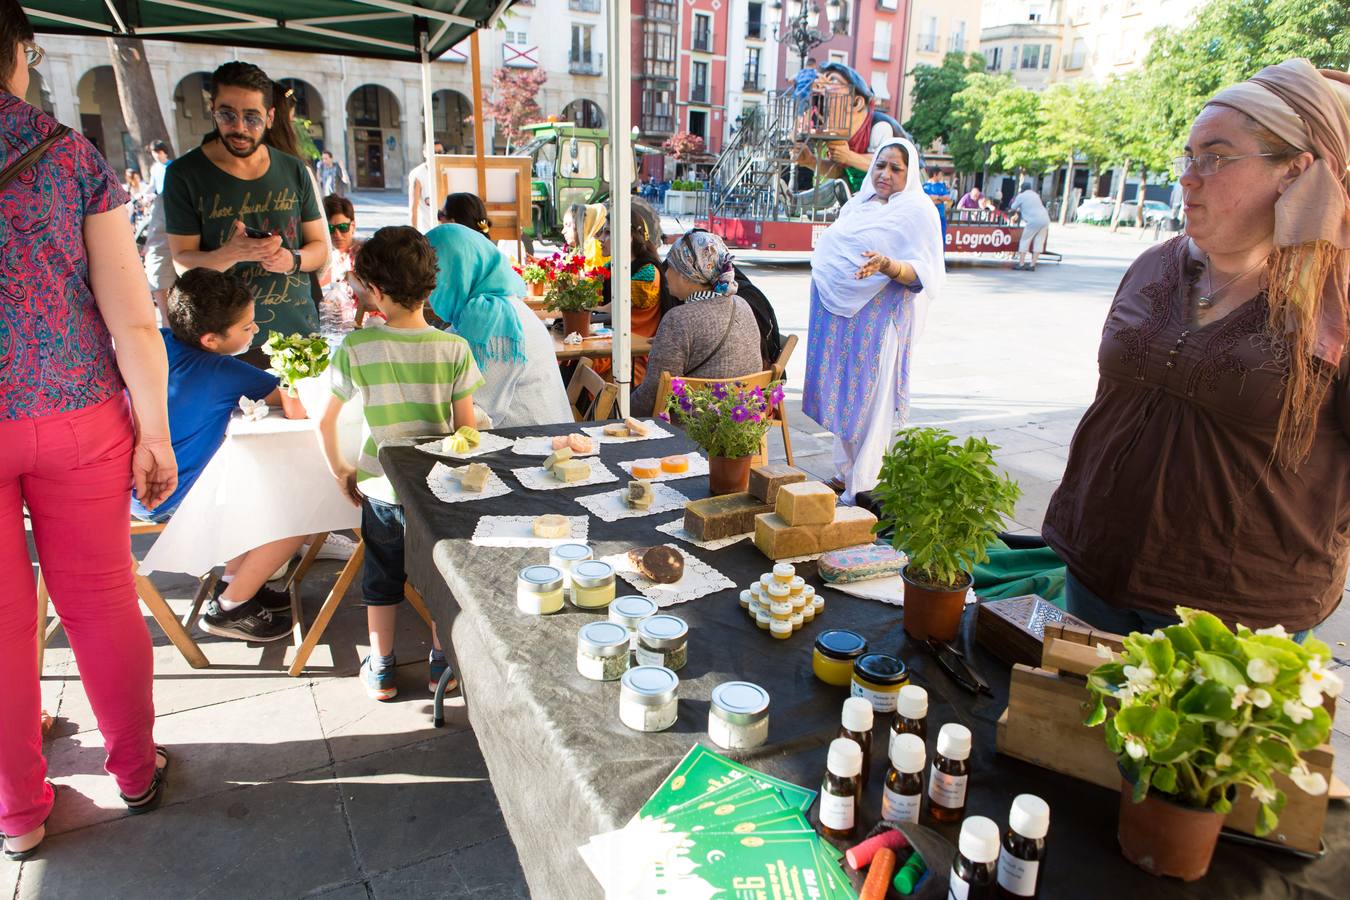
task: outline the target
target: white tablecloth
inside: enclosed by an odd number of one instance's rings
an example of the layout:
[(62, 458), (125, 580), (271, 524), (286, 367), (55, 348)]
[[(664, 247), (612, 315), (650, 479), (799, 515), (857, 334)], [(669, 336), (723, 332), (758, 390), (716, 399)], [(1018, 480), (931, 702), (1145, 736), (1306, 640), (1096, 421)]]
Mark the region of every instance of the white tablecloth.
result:
[[(346, 499), (329, 472), (317, 437), (315, 419), (287, 420), (277, 411), (254, 423), (236, 416), (230, 423), (226, 439), (184, 499), (140, 565), (141, 574), (167, 570), (199, 576), (250, 549), (281, 538), (356, 527), (360, 525), (360, 510)], [(360, 416), (350, 417), (344, 409), (340, 440), (349, 461), (355, 459), (354, 445), (359, 442)]]

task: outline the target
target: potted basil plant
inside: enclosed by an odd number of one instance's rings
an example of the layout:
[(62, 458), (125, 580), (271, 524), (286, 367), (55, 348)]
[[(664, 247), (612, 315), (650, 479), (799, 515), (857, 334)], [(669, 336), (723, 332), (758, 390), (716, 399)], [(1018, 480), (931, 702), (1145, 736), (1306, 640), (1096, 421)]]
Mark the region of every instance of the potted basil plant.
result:
[(992, 453), (996, 448), (983, 438), (971, 437), (962, 442), (942, 428), (926, 427), (902, 429), (884, 458), (877, 487), (871, 492), (880, 509), (878, 531), (893, 527), (892, 545), (910, 557), (902, 575), (904, 586), (904, 626), (906, 633), (918, 639), (952, 640), (957, 636), (974, 565), (987, 560), (987, 552), (1003, 526), (1003, 518), (1012, 514), (1021, 490), (1015, 481), (999, 473)]
[(306, 408), (300, 398), (302, 391), (306, 391), (315, 378), (327, 370), (330, 360), (330, 349), (326, 341), (316, 332), (305, 336), (295, 333), (285, 335), (271, 330), (262, 349), (271, 361), (268, 371), (278, 376), (281, 381), (281, 395), (283, 411), (286, 418), (295, 419), (307, 418)]
[[(1298, 644), (1279, 626), (1253, 631), (1239, 624), (1234, 633), (1212, 614), (1177, 606), (1180, 623), (1148, 634), (1134, 633), (1125, 638), (1123, 655), (1092, 670), (1087, 681), (1093, 705), (1085, 724), (1104, 726), (1106, 743), (1118, 759), (1122, 780), (1118, 841), (1127, 860), (1151, 873), (1195, 880), (1206, 875), (1217, 839), (1237, 788), (1247, 788), (1259, 806), (1254, 833), (1264, 835), (1276, 826), (1287, 799), (1274, 780), (1275, 773), (1285, 775), (1301, 790), (1317, 796), (1329, 789), (1324, 774), (1311, 771), (1301, 754), (1325, 742), (1332, 726), (1322, 698), (1338, 696), (1343, 682), (1329, 668), (1333, 661), (1328, 645), (1312, 637)], [(1098, 653), (1111, 657), (1103, 645)]]

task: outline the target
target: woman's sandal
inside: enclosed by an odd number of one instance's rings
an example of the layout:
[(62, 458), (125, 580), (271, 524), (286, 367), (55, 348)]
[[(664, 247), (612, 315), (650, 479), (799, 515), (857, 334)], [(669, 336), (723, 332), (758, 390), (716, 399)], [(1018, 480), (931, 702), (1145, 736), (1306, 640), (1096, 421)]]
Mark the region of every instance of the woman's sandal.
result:
[[(20, 851), (10, 850), (7, 845), (3, 848), (3, 853), (6, 859), (15, 862), (23, 862), (35, 855), (45, 840), (45, 833), (44, 838), (30, 848)], [(48, 780), (53, 792), (53, 811), (55, 803), (55, 796), (58, 790), (58, 785)], [(8, 835), (0, 835), (0, 840), (7, 842)], [(50, 817), (51, 811), (41, 825), (45, 826)]]
[(840, 494), (844, 493), (846, 489), (846, 485), (842, 479), (835, 477), (828, 482), (826, 485), (836, 493)]
[[(157, 745), (155, 749), (157, 763), (153, 779), (147, 790), (137, 797), (129, 797), (124, 794), (118, 794), (126, 805), (129, 814), (134, 815), (147, 813), (157, 808), (160, 804), (166, 777), (170, 762), (170, 758), (165, 748)], [(158, 761), (163, 760), (162, 764)]]

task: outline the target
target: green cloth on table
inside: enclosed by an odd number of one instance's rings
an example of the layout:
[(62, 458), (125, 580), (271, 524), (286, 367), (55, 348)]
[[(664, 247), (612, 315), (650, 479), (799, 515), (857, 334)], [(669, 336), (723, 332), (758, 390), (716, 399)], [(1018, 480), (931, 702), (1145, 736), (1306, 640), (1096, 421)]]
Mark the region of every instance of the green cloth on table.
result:
[(988, 551), (989, 561), (974, 568), (974, 588), (977, 595), (983, 600), (998, 600), (1035, 593), (1060, 608), (1065, 610), (1065, 585), (1066, 567), (1054, 551), (1048, 547), (1025, 549), (1011, 549), (1003, 541), (995, 541)]

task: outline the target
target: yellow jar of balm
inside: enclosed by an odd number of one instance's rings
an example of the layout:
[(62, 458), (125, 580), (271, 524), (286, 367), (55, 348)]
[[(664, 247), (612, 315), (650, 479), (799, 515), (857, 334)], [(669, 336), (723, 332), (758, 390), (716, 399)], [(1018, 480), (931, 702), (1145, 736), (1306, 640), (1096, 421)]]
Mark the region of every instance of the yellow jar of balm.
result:
[(827, 684), (840, 687), (850, 686), (853, 675), (854, 662), (867, 651), (867, 642), (859, 633), (846, 630), (830, 630), (820, 634), (815, 642), (813, 653), (813, 672), (818, 679)]
[(558, 612), (563, 607), (563, 577), (561, 572), (553, 566), (536, 565), (524, 567), (518, 575), (516, 593), (517, 607), (523, 613), (530, 615), (546, 615)]
[(588, 560), (574, 564), (572, 571), (572, 581), (571, 600), (575, 606), (585, 609), (598, 609), (606, 607), (615, 599), (616, 593), (614, 568), (608, 563), (595, 560)]

